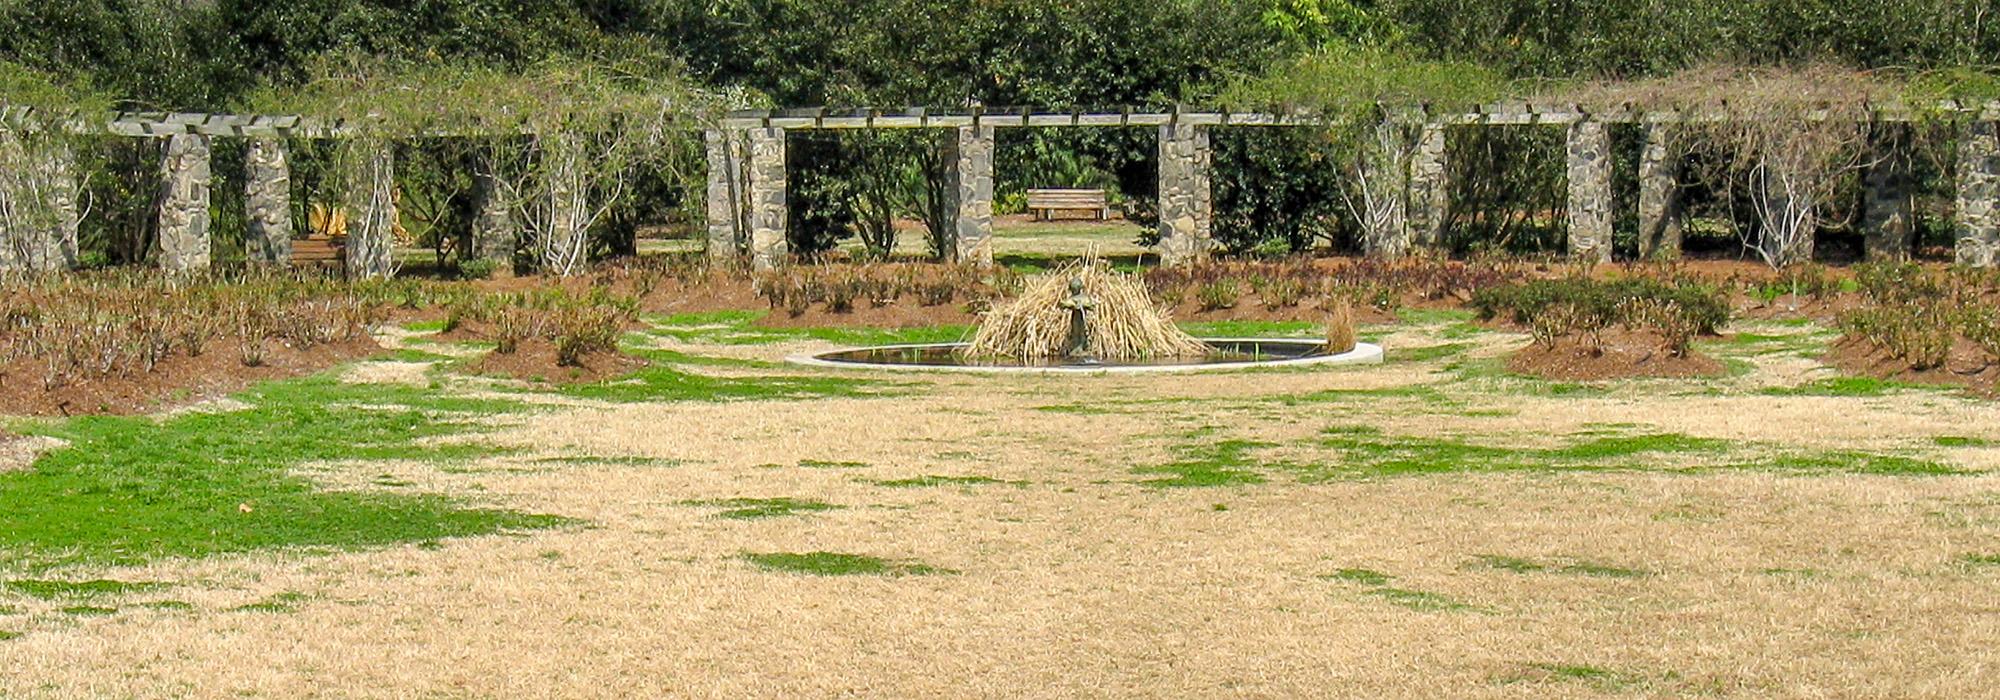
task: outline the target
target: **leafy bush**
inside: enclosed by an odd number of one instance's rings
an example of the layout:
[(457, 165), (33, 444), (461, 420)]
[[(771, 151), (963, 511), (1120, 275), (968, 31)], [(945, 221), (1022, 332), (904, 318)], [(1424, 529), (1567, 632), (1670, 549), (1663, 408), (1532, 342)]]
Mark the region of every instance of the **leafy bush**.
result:
[(1239, 283), (1233, 278), (1213, 280), (1197, 288), (1196, 296), (1200, 309), (1204, 311), (1211, 311), (1232, 308), (1237, 305), (1241, 289)]
[(461, 279), (470, 280), (481, 280), (490, 279), (498, 269), (500, 262), (487, 258), (474, 258), (460, 261), (458, 265), (458, 274)]
[(1677, 355), (1686, 353), (1694, 335), (1713, 333), (1728, 321), (1731, 311), (1726, 296), (1712, 285), (1689, 281), (1668, 282), (1649, 278), (1631, 278), (1603, 281), (1582, 277), (1533, 281), (1484, 289), (1473, 296), (1471, 306), (1483, 321), (1503, 317), (1528, 328), (1537, 341), (1551, 346), (1560, 337), (1581, 333), (1593, 348), (1603, 329), (1616, 325), (1656, 332), (1662, 336), (1669, 351)]

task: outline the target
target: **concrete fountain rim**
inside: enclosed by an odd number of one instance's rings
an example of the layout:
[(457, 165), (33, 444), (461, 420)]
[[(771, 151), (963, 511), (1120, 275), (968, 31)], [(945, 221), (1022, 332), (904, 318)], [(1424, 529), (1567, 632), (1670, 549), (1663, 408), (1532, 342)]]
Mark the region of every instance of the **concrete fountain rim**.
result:
[[(821, 356), (860, 349), (889, 350), (960, 347), (966, 342), (881, 345), (842, 349), (789, 356), (785, 361), (798, 365), (833, 369), (876, 370), (1029, 375), (1102, 375), (1222, 372), (1278, 367), (1325, 366), (1383, 363), (1385, 350), (1378, 344), (1359, 343), (1350, 351), (1338, 354), (1255, 361), (1206, 364), (1160, 365), (1014, 367), (1004, 366), (942, 365), (875, 363), (829, 360)], [(1295, 338), (1201, 338), (1209, 342), (1311, 343), (1315, 340)]]

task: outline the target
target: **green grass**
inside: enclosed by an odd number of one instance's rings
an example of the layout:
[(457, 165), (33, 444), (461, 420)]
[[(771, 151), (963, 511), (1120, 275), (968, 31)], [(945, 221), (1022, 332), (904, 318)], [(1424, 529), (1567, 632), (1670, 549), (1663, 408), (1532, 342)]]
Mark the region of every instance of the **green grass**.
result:
[(5, 588), (14, 592), (40, 599), (77, 598), (118, 595), (166, 588), (168, 584), (156, 582), (130, 582), (102, 579), (82, 581), (43, 580), (25, 579), (6, 581)]
[(1392, 361), (1424, 362), (1437, 360), (1463, 353), (1473, 347), (1471, 343), (1446, 343), (1436, 345), (1408, 348), (1391, 348), (1386, 351), (1386, 359)]
[(1003, 480), (981, 475), (956, 476), (924, 475), (924, 476), (892, 480), (876, 481), (875, 485), (892, 488), (924, 488), (944, 486), (968, 486), (993, 485), (1027, 486), (1027, 482)]
[(21, 637), (21, 633), (5, 630), (0, 630), (0, 642), (10, 641)]
[(184, 612), (194, 610), (194, 606), (188, 602), (176, 600), (164, 600), (141, 603), (137, 607), (165, 611)]
[(455, 397), (419, 387), (347, 383), (322, 375), (260, 385), (237, 396), (252, 408), (224, 413), (193, 413), (168, 418), (95, 416), (15, 425), (17, 432), (57, 437), (71, 444), (42, 456), (29, 471), (0, 474), (0, 563), (33, 569), (85, 564), (132, 565), (164, 557), (194, 557), (275, 547), (352, 548), (561, 525), (564, 519), (466, 506), (454, 499), (436, 495), (326, 491), (289, 471), (304, 463), (340, 460), (419, 460), (449, 463), (496, 452), (481, 444), (435, 444), (431, 439), (467, 435), (485, 430), (468, 418), (525, 410), (526, 406), (512, 401)]
[(1392, 604), (1420, 612), (1448, 612), (1474, 610), (1472, 606), (1440, 594), (1400, 588), (1385, 587), (1368, 590), (1365, 594), (1379, 597)]
[(1763, 389), (1761, 393), (1774, 396), (1863, 397), (1880, 397), (1896, 391), (1910, 390), (1929, 391), (1949, 390), (1955, 387), (1922, 384), (1867, 377), (1836, 377), (1813, 381), (1796, 387), (1772, 387)]
[(1343, 568), (1320, 578), (1370, 586), (1381, 586), (1386, 584), (1393, 578), (1389, 575), (1373, 570), (1361, 568)]
[(1192, 335), (1209, 338), (1322, 338), (1325, 332), (1323, 326), (1308, 322), (1282, 321), (1246, 321), (1187, 322), (1176, 324), (1183, 330)]
[(301, 604), (308, 600), (309, 596), (302, 593), (288, 591), (279, 593), (260, 601), (232, 608), (231, 612), (277, 613), (290, 613), (295, 612)]
[(790, 516), (813, 512), (821, 512), (839, 509), (843, 507), (822, 501), (788, 498), (733, 498), (729, 499), (685, 501), (683, 505), (717, 507), (727, 509), (715, 514), (718, 518), (748, 520)]
[(1552, 450), (1543, 451), (1541, 455), (1547, 459), (1596, 460), (1623, 458), (1650, 453), (1718, 453), (1727, 451), (1731, 446), (1727, 440), (1693, 437), (1676, 433), (1665, 433), (1607, 437), (1599, 438)]
[(1989, 439), (1959, 436), (1935, 436), (1930, 440), (1937, 446), (1951, 448), (1976, 447), (1990, 447), (2000, 444)]
[(1520, 574), (1549, 573), (1611, 578), (1638, 578), (1648, 576), (1649, 572), (1634, 569), (1577, 561), (1561, 564), (1546, 564), (1523, 558), (1495, 555), (1479, 555), (1474, 559), (1479, 566)]
[(812, 328), (767, 328), (754, 324), (769, 314), (765, 311), (728, 311), (649, 318), (648, 334), (680, 341), (729, 345), (756, 345), (809, 340), (819, 340), (841, 345), (874, 345), (960, 342), (971, 336), (971, 326), (943, 325), (893, 329), (832, 327)]
[(1250, 469), (1264, 466), (1249, 456), (1251, 450), (1275, 446), (1270, 443), (1241, 440), (1225, 440), (1216, 443), (1187, 445), (1175, 449), (1181, 458), (1176, 461), (1160, 465), (1135, 468), (1133, 472), (1141, 474), (1165, 474), (1169, 476), (1141, 481), (1143, 485), (1159, 488), (1211, 487), (1258, 484), (1265, 481), (1264, 477)]
[(1507, 683), (1521, 682), (1534, 680), (1560, 682), (1578, 682), (1586, 684), (1601, 692), (1615, 693), (1645, 684), (1645, 678), (1633, 675), (1586, 665), (1553, 663), (1532, 663), (1528, 665), (1529, 671), (1522, 675), (1506, 679)]
[(531, 461), (536, 464), (573, 465), (585, 466), (659, 467), (678, 467), (683, 465), (682, 460), (631, 456), (599, 456), (581, 455), (579, 456), (561, 456), (537, 458)]
[(61, 608), (60, 611), (65, 614), (82, 617), (98, 617), (116, 614), (118, 610), (114, 607), (87, 605), (76, 605)]
[(799, 468), (822, 469), (848, 469), (867, 468), (872, 466), (866, 462), (854, 461), (845, 461), (810, 459), (801, 459), (796, 464)]
[(2000, 553), (1989, 553), (1985, 554), (1975, 553), (1969, 553), (1962, 556), (1961, 560), (1969, 565), (1978, 566), (2000, 566)]
[(1971, 472), (1937, 462), (1902, 456), (1843, 450), (1818, 453), (1781, 455), (1763, 460), (1735, 465), (1740, 468), (1790, 472), (1817, 473), (1839, 473), (1896, 476), (1943, 476), (1967, 474)]
[(865, 575), (870, 576), (909, 576), (947, 574), (956, 572), (913, 562), (901, 562), (865, 555), (819, 551), (804, 553), (743, 553), (741, 558), (766, 571), (823, 576)]

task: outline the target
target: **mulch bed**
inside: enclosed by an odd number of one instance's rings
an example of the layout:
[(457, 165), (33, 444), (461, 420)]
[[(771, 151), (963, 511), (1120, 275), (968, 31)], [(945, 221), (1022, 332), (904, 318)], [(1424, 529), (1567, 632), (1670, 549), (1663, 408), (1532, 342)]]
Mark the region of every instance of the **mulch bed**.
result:
[(92, 379), (45, 390), (40, 369), (33, 361), (19, 361), (0, 368), (0, 403), (10, 415), (60, 416), (101, 414), (130, 415), (147, 413), (189, 404), (235, 392), (257, 382), (309, 374), (381, 352), (381, 347), (367, 336), (345, 342), (317, 345), (303, 351), (277, 342), (268, 344), (261, 366), (245, 366), (234, 340), (217, 340), (201, 356), (189, 357), (179, 353), (160, 362), (152, 372)]
[(1547, 379), (1566, 381), (1591, 381), (1630, 378), (1684, 378), (1719, 376), (1726, 373), (1727, 367), (1718, 360), (1692, 352), (1685, 356), (1676, 357), (1667, 352), (1658, 335), (1612, 329), (1603, 332), (1601, 346), (1593, 349), (1577, 338), (1562, 338), (1552, 347), (1534, 343), (1512, 354), (1507, 361), (1507, 369), (1512, 372)]
[(1844, 336), (1832, 345), (1822, 360), (1852, 375), (1915, 383), (1964, 387), (1976, 394), (1990, 398), (2000, 396), (2000, 365), (1979, 346), (1962, 338), (1957, 339), (1948, 354), (1945, 366), (1921, 371), (1912, 369), (1908, 362), (1863, 339)]
[(489, 352), (468, 366), (467, 371), (477, 375), (494, 375), (523, 380), (561, 385), (591, 383), (622, 377), (648, 365), (646, 360), (617, 352), (600, 352), (587, 354), (581, 359), (580, 366), (563, 366), (559, 364), (556, 349), (552, 342), (537, 339), (522, 342), (513, 353)]

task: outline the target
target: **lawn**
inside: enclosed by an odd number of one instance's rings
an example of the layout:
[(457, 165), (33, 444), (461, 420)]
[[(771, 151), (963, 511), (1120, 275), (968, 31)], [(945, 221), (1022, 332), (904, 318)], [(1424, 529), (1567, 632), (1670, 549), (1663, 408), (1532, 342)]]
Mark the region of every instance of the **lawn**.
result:
[[(1470, 327), (1459, 314), (1415, 314), (1362, 331), (1390, 347), (1391, 362), (1370, 367), (1157, 377), (995, 377), (811, 372), (781, 362), (798, 348), (954, 336), (962, 327), (878, 332), (755, 329), (754, 314), (658, 315), (624, 341), (655, 364), (630, 377), (561, 389), (450, 374), (444, 354), (400, 352), (393, 361), (431, 363), (422, 385), (374, 382), (392, 373), (353, 368), (258, 386), (216, 410), (158, 417), (35, 420), (14, 429), (66, 443), (0, 480), (0, 696), (553, 695), (588, 686), (644, 695), (934, 695), (1065, 696), (1664, 697), (1975, 696), (1988, 691), (2000, 616), (2000, 432), (1985, 401), (1931, 388), (1845, 378), (1808, 357), (1831, 338), (1823, 329), (1750, 322), (1702, 346), (1738, 369), (1718, 378), (1564, 384), (1508, 374), (1495, 361), (1525, 336)], [(1309, 325), (1206, 325), (1201, 331), (1312, 335)]]

